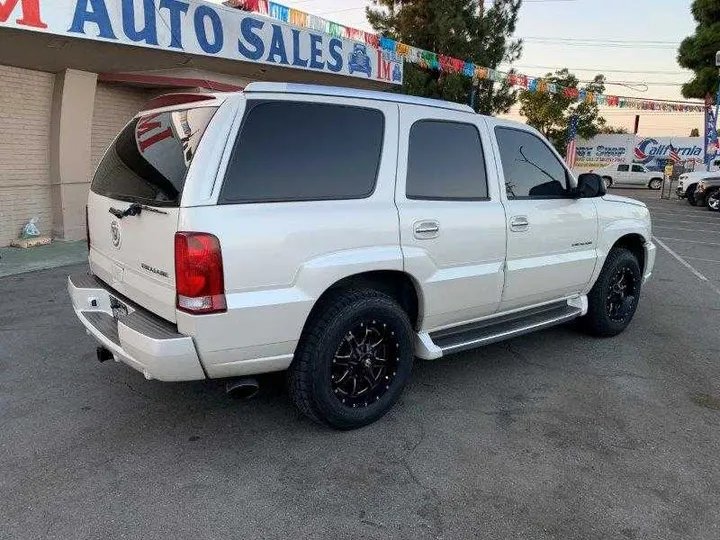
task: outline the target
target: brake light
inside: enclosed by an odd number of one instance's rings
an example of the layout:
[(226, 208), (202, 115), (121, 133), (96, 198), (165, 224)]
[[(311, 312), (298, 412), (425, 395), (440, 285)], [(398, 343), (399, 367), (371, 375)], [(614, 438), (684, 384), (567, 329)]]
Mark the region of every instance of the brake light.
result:
[(226, 301), (224, 291), (224, 281), (222, 257), (219, 240), (213, 234), (192, 232), (178, 232), (175, 236), (175, 265), (177, 300), (177, 309), (193, 314), (202, 314), (217, 313), (226, 311)]
[(86, 224), (86, 237), (87, 247), (88, 251), (90, 251), (91, 243), (90, 235), (89, 218), (89, 209), (87, 205), (86, 206), (85, 210)]

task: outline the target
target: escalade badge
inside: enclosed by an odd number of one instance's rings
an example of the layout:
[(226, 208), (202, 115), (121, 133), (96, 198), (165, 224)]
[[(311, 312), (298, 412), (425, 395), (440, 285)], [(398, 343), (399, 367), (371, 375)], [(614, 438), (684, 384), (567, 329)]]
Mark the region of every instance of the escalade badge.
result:
[(111, 234), (112, 243), (114, 247), (119, 249), (121, 244), (121, 230), (119, 225), (117, 221), (112, 221), (110, 228)]

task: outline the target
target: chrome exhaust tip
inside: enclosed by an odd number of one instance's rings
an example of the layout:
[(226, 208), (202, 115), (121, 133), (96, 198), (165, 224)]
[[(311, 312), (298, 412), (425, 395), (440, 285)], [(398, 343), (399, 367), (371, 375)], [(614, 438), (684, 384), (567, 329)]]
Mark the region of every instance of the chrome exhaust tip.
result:
[(226, 395), (239, 400), (249, 400), (255, 397), (259, 391), (259, 382), (254, 378), (241, 378), (230, 381), (226, 383)]

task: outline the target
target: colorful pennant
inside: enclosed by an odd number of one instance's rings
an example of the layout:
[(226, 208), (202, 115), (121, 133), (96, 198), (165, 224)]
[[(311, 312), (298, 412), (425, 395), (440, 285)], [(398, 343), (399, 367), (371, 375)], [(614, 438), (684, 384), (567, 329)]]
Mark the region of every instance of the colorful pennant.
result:
[(451, 73), (460, 73), (475, 80), (507, 81), (510, 85), (520, 87), (532, 92), (560, 93), (566, 97), (589, 103), (613, 107), (658, 111), (687, 112), (704, 112), (704, 104), (676, 103), (653, 100), (643, 100), (595, 93), (575, 88), (567, 88), (535, 78), (513, 72), (505, 73), (458, 59), (438, 54), (395, 41), (389, 38), (342, 25), (302, 11), (269, 0), (227, 0), (225, 4), (242, 10), (266, 15), (286, 23), (326, 33), (335, 37), (340, 37), (364, 43), (394, 53), (399, 57), (424, 68)]

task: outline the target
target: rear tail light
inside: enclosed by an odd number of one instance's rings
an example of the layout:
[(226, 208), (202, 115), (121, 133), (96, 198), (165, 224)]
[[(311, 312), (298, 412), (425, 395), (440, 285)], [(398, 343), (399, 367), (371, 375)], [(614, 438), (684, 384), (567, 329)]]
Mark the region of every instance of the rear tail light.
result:
[(88, 251), (90, 251), (91, 241), (90, 237), (89, 216), (89, 209), (87, 205), (86, 206), (85, 210), (86, 224), (85, 222), (86, 228), (86, 237), (87, 247)]
[(222, 257), (219, 240), (214, 235), (206, 233), (186, 232), (178, 232), (175, 236), (175, 263), (177, 302), (177, 309), (193, 314), (202, 314), (217, 313), (226, 311), (226, 301), (224, 291), (224, 281)]

